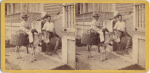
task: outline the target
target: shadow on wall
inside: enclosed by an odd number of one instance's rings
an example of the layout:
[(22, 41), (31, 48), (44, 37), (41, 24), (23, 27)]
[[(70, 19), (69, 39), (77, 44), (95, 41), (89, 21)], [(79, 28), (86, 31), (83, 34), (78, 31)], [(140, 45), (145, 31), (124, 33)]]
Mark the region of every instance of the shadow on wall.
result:
[(131, 16), (125, 19), (123, 19), (126, 25), (126, 29), (128, 34), (132, 37), (133, 33), (133, 18), (132, 14), (128, 15), (125, 15), (125, 18), (127, 16)]
[(61, 38), (63, 35), (63, 24), (62, 17), (63, 19), (62, 14), (60, 14), (56, 16), (52, 19), (53, 24), (54, 22), (55, 27), (55, 31), (57, 35)]

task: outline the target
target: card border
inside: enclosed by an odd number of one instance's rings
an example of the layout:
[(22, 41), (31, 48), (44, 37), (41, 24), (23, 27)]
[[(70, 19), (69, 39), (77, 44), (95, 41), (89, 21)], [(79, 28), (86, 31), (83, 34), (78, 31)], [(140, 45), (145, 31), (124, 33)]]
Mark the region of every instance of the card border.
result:
[[(124, 1), (116, 0), (106, 0), (108, 1), (100, 0), (81, 0), (83, 1), (77, 0), (54, 0), (56, 1), (50, 0), (45, 0), (41, 1), (37, 0), (5, 0), (1, 2), (1, 68), (2, 72), (147, 72), (149, 69), (149, 2), (144, 0), (137, 0), (139, 1), (129, 0)], [(5, 3), (145, 3), (145, 25), (146, 23), (145, 32), (145, 54), (146, 52), (145, 59), (145, 66), (146, 70), (5, 70)]]

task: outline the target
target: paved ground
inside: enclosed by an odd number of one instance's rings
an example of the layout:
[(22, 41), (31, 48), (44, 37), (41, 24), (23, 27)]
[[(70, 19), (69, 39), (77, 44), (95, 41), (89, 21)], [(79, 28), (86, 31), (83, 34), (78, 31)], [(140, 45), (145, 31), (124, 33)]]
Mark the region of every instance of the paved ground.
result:
[[(6, 70), (51, 70), (49, 69), (56, 70), (72, 70), (69, 66), (65, 65), (62, 65), (58, 60), (61, 60), (61, 54), (58, 55), (54, 54), (53, 56), (45, 55), (45, 54), (40, 52), (36, 57), (37, 61), (33, 62), (34, 63), (30, 62), (30, 57), (31, 55), (26, 53), (26, 49), (27, 48), (23, 47), (20, 49), (21, 53), (22, 59), (16, 59), (15, 53), (14, 52), (14, 48), (6, 48)], [(106, 56), (108, 60), (102, 62), (100, 58), (100, 53), (98, 53), (96, 48), (94, 47), (92, 47), (92, 58), (88, 58), (88, 53), (86, 47), (77, 47), (76, 50), (76, 69), (79, 70), (119, 70), (117, 69), (124, 70), (144, 70), (140, 66), (134, 65), (130, 62), (121, 58), (120, 57), (108, 52)], [(52, 57), (56, 57), (55, 59)], [(38, 49), (37, 51), (39, 51)], [(57, 62), (56, 60), (57, 59)]]
[(120, 56), (117, 56), (108, 52), (107, 53), (106, 57), (107, 57), (108, 60), (107, 60), (103, 62), (102, 62), (100, 57), (101, 57), (100, 53), (97, 52), (97, 48), (95, 47), (92, 48), (92, 56), (93, 56), (92, 58), (88, 58), (88, 53), (86, 48), (85, 46), (83, 47), (77, 47), (76, 49), (77, 53), (76, 54), (77, 60), (76, 65), (77, 63), (76, 67), (77, 65), (77, 70), (116, 70), (127, 67), (128, 66), (132, 65), (132, 63), (119, 57)]
[(128, 66), (124, 68), (120, 69), (121, 70), (146, 70), (144, 68), (139, 65), (135, 64), (134, 65)]
[[(21, 51), (20, 54), (22, 58), (20, 59), (16, 59), (16, 54), (15, 56), (14, 48), (6, 48), (6, 61), (5, 59), (6, 63), (6, 70), (48, 70), (53, 69), (62, 65), (61, 63), (55, 60), (50, 58), (47, 56), (46, 56), (42, 53), (41, 52), (38, 54), (36, 56), (37, 61), (33, 62), (30, 61), (30, 58), (31, 54), (27, 54), (26, 52), (26, 48), (24, 47), (23, 47), (19, 50)], [(39, 51), (38, 49), (37, 51)], [(54, 56), (56, 56), (55, 54)]]

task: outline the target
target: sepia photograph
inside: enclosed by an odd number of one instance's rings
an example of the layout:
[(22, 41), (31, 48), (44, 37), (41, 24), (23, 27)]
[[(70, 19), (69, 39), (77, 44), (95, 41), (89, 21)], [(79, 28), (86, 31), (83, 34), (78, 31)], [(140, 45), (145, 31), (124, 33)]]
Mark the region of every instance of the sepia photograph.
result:
[(75, 3), (76, 31), (76, 69), (79, 70), (145, 70), (145, 19), (145, 4), (139, 3), (77, 3), (76, 5)]
[(141, 2), (135, 1), (131, 2), (115, 1), (117, 2), (103, 1), (96, 1), (98, 2), (92, 0), (80, 2), (81, 1), (67, 1), (61, 2), (63, 1), (45, 1), (33, 2), (29, 1), (19, 2), (15, 1), (13, 2), (5, 1), (0, 5), (2, 5), (1, 10), (1, 30), (6, 31), (1, 33), (1, 45), (2, 65), (1, 67), (3, 71), (10, 72), (28, 72), (26, 71), (33, 72), (43, 72), (41, 71), (48, 72), (86, 72), (88, 69), (88, 72), (114, 72), (119, 71), (117, 72), (135, 71), (144, 72), (148, 71), (149, 65), (149, 47), (148, 43), (149, 35), (148, 33), (149, 27), (147, 27), (149, 22), (148, 12), (148, 8), (149, 4), (145, 1)]
[(75, 42), (74, 15), (74, 3), (5, 3), (5, 56), (6, 70), (74, 70), (75, 68)]

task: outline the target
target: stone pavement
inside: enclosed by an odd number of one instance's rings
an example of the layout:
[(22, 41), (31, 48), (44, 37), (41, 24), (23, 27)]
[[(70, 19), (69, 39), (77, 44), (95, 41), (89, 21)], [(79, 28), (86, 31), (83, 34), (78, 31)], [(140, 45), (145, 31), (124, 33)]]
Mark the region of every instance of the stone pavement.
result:
[(99, 52), (98, 53), (96, 48), (92, 48), (91, 51), (91, 55), (94, 57), (88, 58), (88, 52), (85, 46), (82, 47), (78, 47), (76, 48), (77, 52), (76, 55), (77, 63), (76, 61), (77, 70), (117, 70), (123, 68), (124, 68), (133, 64), (134, 63), (129, 62), (131, 61), (125, 60), (123, 59), (118, 56), (115, 55), (111, 53), (107, 52), (107, 55), (106, 56), (108, 60), (102, 61), (101, 60), (101, 56)]
[(24, 47), (23, 47), (19, 50), (21, 51), (20, 54), (22, 58), (20, 59), (16, 59), (16, 55), (14, 51), (15, 46), (14, 48), (6, 48), (6, 69), (17, 70), (15, 69), (24, 70), (48, 70), (53, 69), (62, 65), (63, 65), (63, 64), (55, 60), (50, 58), (51, 57), (44, 56), (43, 53), (39, 52), (36, 56), (37, 57), (35, 57), (37, 61), (31, 62), (30, 59), (31, 54), (27, 54), (26, 52), (26, 48)]

